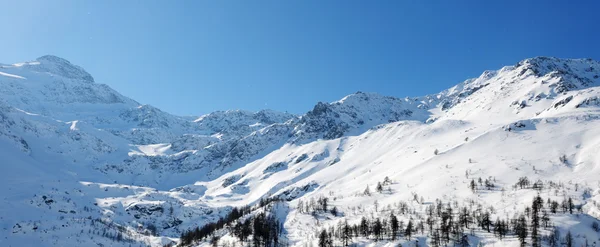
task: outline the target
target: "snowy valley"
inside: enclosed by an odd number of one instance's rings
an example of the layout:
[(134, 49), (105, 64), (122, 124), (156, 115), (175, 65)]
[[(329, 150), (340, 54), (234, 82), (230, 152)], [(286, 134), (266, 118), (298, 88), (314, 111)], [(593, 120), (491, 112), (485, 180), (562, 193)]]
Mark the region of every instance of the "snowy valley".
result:
[(600, 246), (600, 62), (589, 59), (530, 58), (468, 80), (436, 94), (402, 98), (359, 92), (332, 103), (318, 102), (311, 111), (301, 115), (265, 110), (254, 112), (240, 110), (220, 111), (197, 117), (176, 116), (123, 96), (106, 85), (98, 83), (82, 68), (56, 56), (43, 56), (34, 61), (15, 64), (0, 64), (0, 200), (0, 245), (5, 246), (266, 246), (454, 246), (539, 246), (566, 246), (570, 240), (573, 246)]

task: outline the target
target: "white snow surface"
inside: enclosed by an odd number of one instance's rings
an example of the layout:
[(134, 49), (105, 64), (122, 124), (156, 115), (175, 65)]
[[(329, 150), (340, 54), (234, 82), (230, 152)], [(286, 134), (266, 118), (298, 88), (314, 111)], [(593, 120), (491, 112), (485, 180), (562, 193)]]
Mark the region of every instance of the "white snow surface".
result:
[[(386, 215), (373, 209), (376, 200), (382, 209), (401, 200), (410, 201), (416, 193), (426, 201), (473, 201), (495, 208), (494, 218), (510, 216), (530, 205), (536, 191), (512, 189), (520, 176), (566, 184), (563, 191), (543, 190), (541, 196), (558, 200), (570, 195), (583, 210), (577, 216), (566, 214), (553, 216), (553, 221), (562, 231), (571, 230), (577, 234), (576, 244), (598, 241), (599, 235), (589, 227), (600, 215), (600, 62), (588, 59), (531, 58), (495, 71), (486, 71), (479, 78), (470, 79), (442, 92), (421, 97), (398, 98), (358, 92), (333, 103), (319, 103), (310, 111), (300, 116), (267, 110), (257, 112), (239, 111), (220, 111), (193, 118), (175, 116), (148, 105), (142, 105), (95, 81), (84, 69), (56, 56), (45, 56), (31, 62), (0, 66), (0, 246), (159, 246), (177, 241), (181, 232), (216, 220), (235, 206), (249, 205), (269, 196), (281, 196), (289, 207), (278, 211), (285, 228), (285, 238), (290, 245), (303, 246), (317, 243), (315, 231), (344, 219), (354, 223), (364, 215)], [(344, 215), (317, 220), (294, 209), (298, 201), (322, 196), (336, 197), (332, 202)], [(500, 189), (473, 194), (468, 185), (475, 177), (493, 177)], [(485, 233), (475, 233), (474, 242), (492, 246), (519, 246), (516, 239), (497, 240)], [(373, 190), (386, 177), (390, 177), (389, 193), (361, 194), (367, 185)], [(373, 242), (360, 238), (356, 244), (376, 246), (403, 243), (407, 240)], [(105, 236), (119, 232), (130, 242), (116, 242)], [(157, 235), (148, 234), (149, 225), (157, 226)], [(424, 210), (424, 205), (413, 203), (414, 210)]]

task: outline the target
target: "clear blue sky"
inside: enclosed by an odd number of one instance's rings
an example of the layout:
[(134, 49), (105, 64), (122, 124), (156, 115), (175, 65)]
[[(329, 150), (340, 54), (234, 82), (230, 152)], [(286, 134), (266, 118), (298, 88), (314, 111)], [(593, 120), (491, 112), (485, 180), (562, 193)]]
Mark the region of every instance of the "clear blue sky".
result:
[(333, 101), (356, 91), (374, 92), (398, 97), (423, 95), (438, 92), (468, 78), (478, 76), (483, 70), (500, 68), (534, 56), (581, 57), (600, 59), (600, 1), (415, 1), (333, 1), (292, 0), (280, 1), (127, 1), (41, 0), (37, 1), (3, 1), (0, 5), (0, 62), (9, 63), (31, 60), (46, 54), (57, 55), (83, 67), (94, 76), (97, 82), (104, 83), (144, 104), (150, 104), (179, 115), (198, 115), (216, 110), (237, 109), (257, 110), (265, 108), (300, 113), (307, 111), (318, 101)]

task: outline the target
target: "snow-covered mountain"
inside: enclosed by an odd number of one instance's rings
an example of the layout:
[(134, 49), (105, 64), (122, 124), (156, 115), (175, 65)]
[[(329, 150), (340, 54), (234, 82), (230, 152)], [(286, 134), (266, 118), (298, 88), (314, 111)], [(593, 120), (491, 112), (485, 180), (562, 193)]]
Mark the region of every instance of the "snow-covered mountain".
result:
[[(441, 202), (459, 206), (465, 205), (485, 211), (494, 219), (512, 219), (530, 205), (537, 193), (546, 201), (572, 199), (579, 210), (573, 214), (557, 213), (549, 216), (562, 236), (571, 228), (576, 244), (595, 243), (600, 237), (591, 227), (600, 215), (600, 121), (600, 62), (588, 59), (531, 58), (463, 82), (442, 92), (421, 97), (398, 98), (358, 92), (333, 103), (318, 102), (312, 110), (300, 116), (267, 110), (257, 112), (221, 111), (194, 118), (175, 116), (148, 105), (142, 105), (95, 81), (84, 69), (56, 56), (43, 56), (31, 62), (0, 66), (0, 148), (1, 166), (0, 243), (4, 246), (147, 246), (158, 246), (177, 242), (181, 233), (217, 220), (236, 207), (251, 205), (268, 198), (285, 200), (262, 208), (254, 207), (251, 214), (267, 210), (283, 224), (282, 243), (306, 246), (318, 243), (320, 231), (347, 221), (356, 225), (364, 216), (371, 222), (395, 214), (404, 222), (425, 223), (427, 207)], [(359, 245), (414, 244), (435, 246), (435, 231), (422, 230), (412, 238), (388, 239), (376, 242), (373, 236), (353, 236), (352, 242)], [(465, 241), (473, 245), (519, 246), (515, 235), (500, 239), (481, 229), (464, 230)], [(334, 214), (317, 210), (299, 210), (298, 206), (326, 196), (338, 212)], [(240, 244), (231, 231), (222, 228), (212, 235), (221, 237), (220, 244)], [(534, 182), (540, 180), (543, 186), (513, 186), (525, 177)], [(542, 235), (552, 234), (552, 228), (540, 229)], [(378, 182), (384, 190), (377, 192)], [(464, 239), (457, 237), (450, 244)]]

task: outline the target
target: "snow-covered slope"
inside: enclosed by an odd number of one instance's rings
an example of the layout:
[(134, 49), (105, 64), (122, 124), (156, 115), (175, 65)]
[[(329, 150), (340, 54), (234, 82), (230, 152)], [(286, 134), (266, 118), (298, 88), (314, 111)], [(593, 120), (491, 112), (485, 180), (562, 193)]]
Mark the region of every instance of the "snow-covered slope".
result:
[[(0, 150), (2, 179), (0, 192), (1, 244), (5, 246), (74, 246), (100, 244), (113, 246), (144, 245), (158, 246), (177, 241), (183, 231), (217, 220), (234, 206), (251, 205), (267, 197), (285, 199), (275, 209), (285, 229), (282, 239), (290, 245), (318, 244), (316, 232), (346, 221), (357, 224), (361, 217), (387, 217), (394, 212), (404, 221), (424, 222), (425, 207), (437, 201), (490, 208), (493, 218), (510, 218), (530, 205), (533, 196), (539, 193), (544, 199), (560, 200), (571, 197), (582, 210), (573, 214), (552, 214), (552, 221), (563, 234), (570, 228), (576, 234), (575, 243), (597, 242), (599, 235), (589, 227), (599, 215), (600, 181), (600, 62), (586, 59), (531, 58), (495, 71), (486, 71), (478, 78), (470, 79), (440, 93), (411, 98), (398, 98), (358, 92), (333, 103), (317, 103), (312, 110), (301, 116), (265, 110), (257, 112), (235, 111), (216, 112), (195, 118), (174, 116), (149, 105), (142, 105), (97, 82), (88, 73), (60, 57), (44, 56), (32, 62), (0, 66)], [(301, 201), (307, 202), (324, 196), (341, 212), (336, 215), (319, 211), (311, 216), (296, 208)], [(469, 242), (502, 246), (519, 245), (514, 236), (501, 240), (484, 231), (474, 229), (468, 234)], [(421, 241), (419, 246), (432, 245), (432, 232), (423, 231), (414, 238), (374, 242), (373, 238), (355, 237), (353, 243), (379, 245)], [(545, 190), (519, 189), (512, 186), (523, 177), (543, 181)], [(469, 183), (479, 178), (494, 184), (493, 190), (480, 184), (474, 192)], [(236, 241), (227, 230), (218, 232), (222, 245)], [(407, 205), (411, 213), (399, 214), (400, 205)], [(383, 192), (376, 192), (377, 183), (385, 180)], [(371, 195), (363, 193), (368, 185)], [(543, 235), (552, 231), (543, 229)]]

